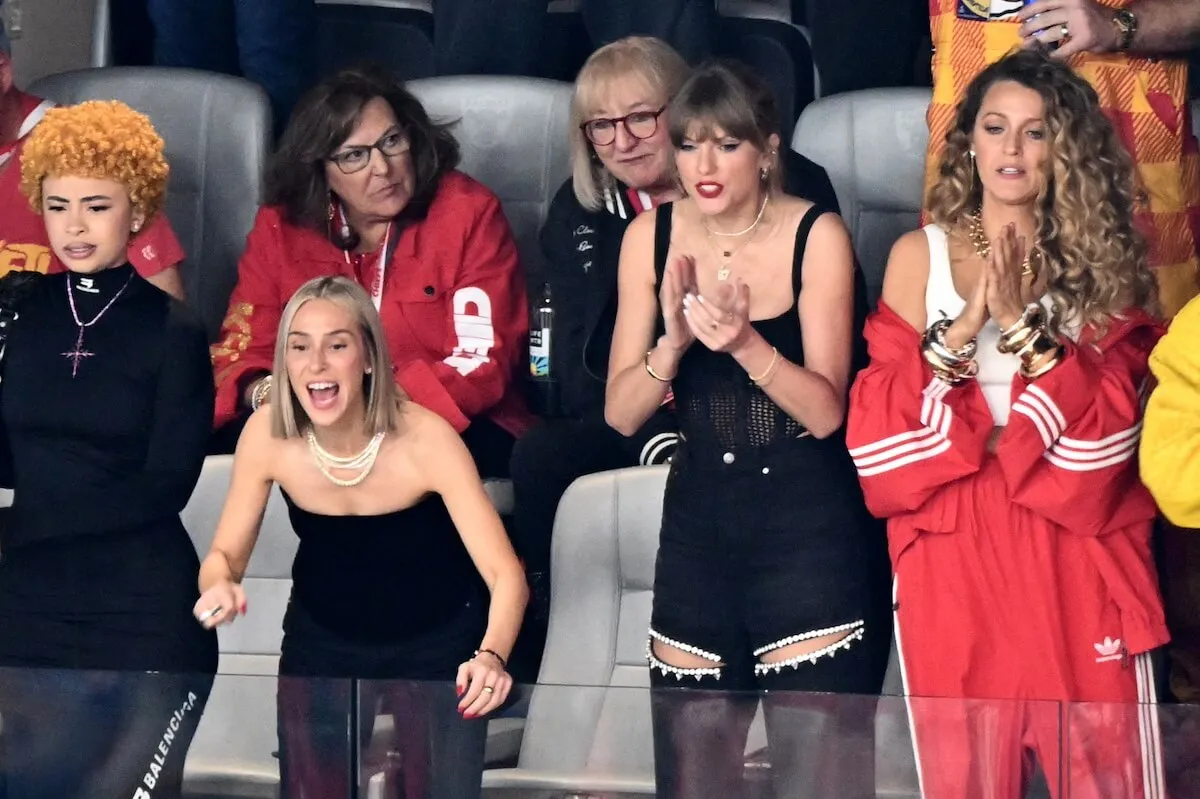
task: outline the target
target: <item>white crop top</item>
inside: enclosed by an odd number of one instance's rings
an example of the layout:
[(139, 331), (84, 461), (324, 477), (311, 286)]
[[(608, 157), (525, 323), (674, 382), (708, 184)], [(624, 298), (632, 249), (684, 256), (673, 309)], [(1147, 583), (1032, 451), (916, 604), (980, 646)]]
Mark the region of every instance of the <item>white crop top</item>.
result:
[[(1000, 353), (996, 348), (1000, 333), (999, 325), (990, 318), (977, 336), (977, 353), (978, 373), (976, 379), (982, 391), (996, 426), (1006, 426), (1010, 410), (1012, 383), (1021, 361), (1017, 355)], [(944, 317), (955, 318), (964, 310), (966, 302), (957, 292), (953, 283), (946, 232), (934, 223), (924, 228), (928, 241), (930, 256), (929, 273), (925, 299), (927, 325)], [(1049, 313), (1049, 299), (1043, 296), (1042, 302)]]

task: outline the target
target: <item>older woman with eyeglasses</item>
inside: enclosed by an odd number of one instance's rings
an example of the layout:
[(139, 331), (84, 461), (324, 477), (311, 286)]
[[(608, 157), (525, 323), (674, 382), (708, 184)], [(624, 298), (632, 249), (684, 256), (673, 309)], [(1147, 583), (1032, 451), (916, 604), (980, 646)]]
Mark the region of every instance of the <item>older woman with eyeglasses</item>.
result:
[[(524, 286), (514, 239), (498, 200), (491, 191), (457, 170), (459, 147), (446, 127), (433, 123), (417, 99), (390, 75), (370, 69), (351, 69), (323, 81), (302, 99), (286, 130), (266, 179), (265, 200), (248, 238), (220, 339), (212, 351), (217, 389), (215, 450), (229, 451), (246, 417), (270, 398), (273, 345), (282, 310), (293, 293), (310, 278), (343, 274), (364, 286), (380, 314), (398, 386), (409, 398), (446, 419), (461, 434), (484, 477), (506, 476), (514, 438), (525, 430), (529, 417), (512, 378), (528, 325)], [(333, 408), (341, 401), (336, 388), (313, 383), (308, 389), (316, 405)]]

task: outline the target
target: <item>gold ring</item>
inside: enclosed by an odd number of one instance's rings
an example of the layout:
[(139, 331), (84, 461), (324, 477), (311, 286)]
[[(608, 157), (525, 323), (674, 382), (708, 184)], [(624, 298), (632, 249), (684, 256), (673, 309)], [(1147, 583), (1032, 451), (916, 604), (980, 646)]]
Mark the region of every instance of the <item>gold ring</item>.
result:
[(494, 693), (494, 689), (492, 687), (488, 686), (484, 686), (482, 690), (486, 693), (490, 693), (488, 694)]
[(1060, 33), (1063, 40), (1069, 36), (1069, 29), (1067, 23), (1060, 24)]

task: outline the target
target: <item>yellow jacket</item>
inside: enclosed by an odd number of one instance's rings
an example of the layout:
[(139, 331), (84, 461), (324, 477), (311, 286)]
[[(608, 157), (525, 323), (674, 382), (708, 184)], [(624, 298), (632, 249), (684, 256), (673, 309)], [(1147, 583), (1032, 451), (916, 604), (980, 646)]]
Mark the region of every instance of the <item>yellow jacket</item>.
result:
[(1150, 367), (1157, 381), (1146, 410), (1140, 452), (1141, 477), (1169, 521), (1180, 527), (1200, 528), (1200, 298), (1187, 304), (1174, 319), (1167, 334), (1161, 339), (1150, 358)]

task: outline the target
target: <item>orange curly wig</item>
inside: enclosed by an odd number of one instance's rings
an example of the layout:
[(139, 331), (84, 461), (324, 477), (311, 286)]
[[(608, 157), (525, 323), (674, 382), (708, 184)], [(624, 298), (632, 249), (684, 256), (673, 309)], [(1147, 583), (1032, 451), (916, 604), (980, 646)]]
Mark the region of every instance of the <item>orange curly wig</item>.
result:
[(164, 154), (164, 143), (147, 117), (119, 101), (88, 101), (77, 105), (50, 109), (24, 142), (21, 153), (21, 190), (37, 214), (43, 211), (42, 183), (47, 176), (64, 176), (109, 179), (121, 184), (128, 190), (133, 206), (142, 213), (147, 221), (159, 211), (163, 201), (169, 170)]

